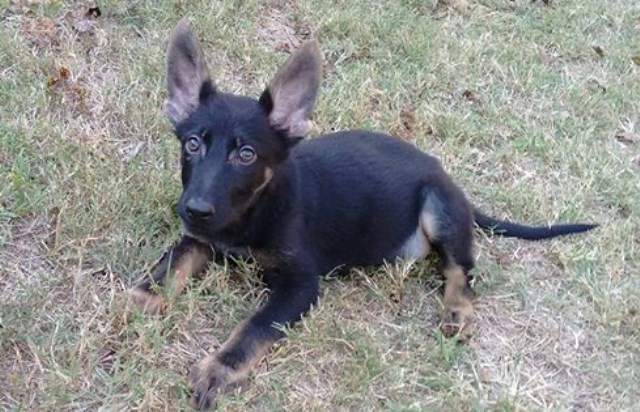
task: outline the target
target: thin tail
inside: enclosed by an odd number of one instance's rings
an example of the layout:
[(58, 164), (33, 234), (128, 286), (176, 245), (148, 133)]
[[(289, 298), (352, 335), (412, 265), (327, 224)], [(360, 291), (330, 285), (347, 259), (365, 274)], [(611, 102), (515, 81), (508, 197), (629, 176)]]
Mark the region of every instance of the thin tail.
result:
[(512, 222), (499, 220), (485, 215), (474, 209), (474, 219), (478, 226), (485, 230), (502, 236), (513, 237), (529, 240), (538, 240), (551, 238), (559, 236), (583, 232), (590, 230), (598, 226), (598, 224), (563, 224), (548, 226), (528, 226)]

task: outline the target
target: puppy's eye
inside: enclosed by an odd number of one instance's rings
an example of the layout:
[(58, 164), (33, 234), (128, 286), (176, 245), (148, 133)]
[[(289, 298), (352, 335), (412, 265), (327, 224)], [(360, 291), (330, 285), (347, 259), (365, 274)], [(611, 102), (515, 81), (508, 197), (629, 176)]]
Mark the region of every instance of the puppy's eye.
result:
[(256, 158), (256, 154), (253, 148), (249, 146), (244, 146), (239, 149), (238, 154), (238, 158), (242, 164), (248, 165), (254, 162)]
[(200, 138), (196, 136), (192, 136), (187, 139), (187, 140), (185, 144), (185, 149), (188, 154), (198, 154), (201, 148), (202, 143), (201, 142)]

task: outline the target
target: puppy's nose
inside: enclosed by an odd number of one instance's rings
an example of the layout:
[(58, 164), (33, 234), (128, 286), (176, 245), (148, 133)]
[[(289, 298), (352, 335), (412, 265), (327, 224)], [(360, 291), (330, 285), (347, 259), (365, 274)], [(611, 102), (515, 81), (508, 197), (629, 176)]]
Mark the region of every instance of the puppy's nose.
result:
[(195, 197), (188, 200), (186, 204), (186, 211), (189, 218), (196, 219), (205, 220), (211, 217), (214, 213), (214, 206), (210, 203), (199, 197)]

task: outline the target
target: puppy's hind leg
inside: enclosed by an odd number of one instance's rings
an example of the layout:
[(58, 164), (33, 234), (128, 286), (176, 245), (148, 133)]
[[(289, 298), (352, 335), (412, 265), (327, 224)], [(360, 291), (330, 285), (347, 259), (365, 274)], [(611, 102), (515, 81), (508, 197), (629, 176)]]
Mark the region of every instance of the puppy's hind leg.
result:
[(471, 285), (472, 277), (470, 273), (474, 266), (473, 251), (473, 219), (472, 210), (460, 189), (452, 185), (444, 188), (437, 188), (429, 187), (424, 190), (424, 200), (420, 218), (420, 223), (428, 238), (434, 250), (438, 253), (443, 265), (443, 274), (445, 278), (445, 284), (443, 300), (444, 306), (442, 317), (442, 330), (446, 337), (458, 335), (470, 325), (473, 315), (473, 307), (472, 302), (474, 295)]

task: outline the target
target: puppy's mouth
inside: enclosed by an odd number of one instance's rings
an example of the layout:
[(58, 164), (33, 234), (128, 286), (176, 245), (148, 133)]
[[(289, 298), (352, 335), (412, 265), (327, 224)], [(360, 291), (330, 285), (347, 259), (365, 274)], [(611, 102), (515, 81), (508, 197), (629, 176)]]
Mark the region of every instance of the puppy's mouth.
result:
[(201, 242), (210, 244), (221, 238), (224, 238), (228, 231), (233, 232), (233, 229), (239, 220), (233, 220), (223, 225), (218, 225), (214, 222), (204, 225), (195, 224), (187, 220), (182, 219), (183, 226), (185, 235), (193, 238)]
[(213, 242), (213, 239), (211, 235), (200, 233), (202, 232), (195, 231), (189, 228), (187, 224), (183, 221), (184, 233), (185, 235), (205, 244), (209, 244)]

